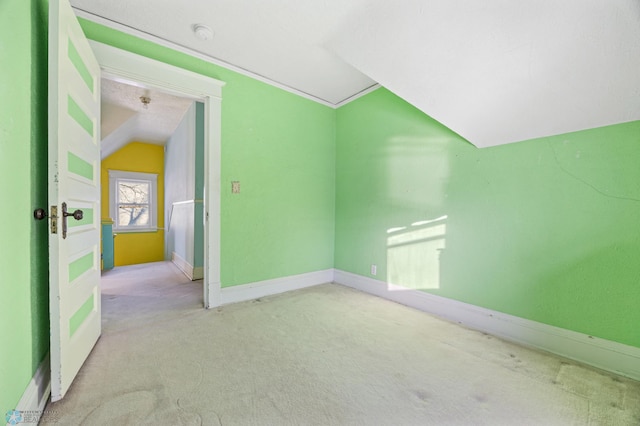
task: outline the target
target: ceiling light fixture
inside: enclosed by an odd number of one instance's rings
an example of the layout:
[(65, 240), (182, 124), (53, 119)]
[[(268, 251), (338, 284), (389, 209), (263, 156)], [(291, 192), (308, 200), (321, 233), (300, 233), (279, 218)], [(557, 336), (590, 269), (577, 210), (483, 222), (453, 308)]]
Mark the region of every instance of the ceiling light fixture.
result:
[(148, 105), (151, 101), (152, 100), (148, 97), (146, 96), (142, 96), (139, 98), (142, 104), (144, 109), (148, 109)]
[(196, 37), (201, 40), (206, 41), (212, 39), (214, 34), (213, 33), (212, 29), (206, 25), (202, 24), (194, 24), (193, 26), (192, 24), (192, 29)]

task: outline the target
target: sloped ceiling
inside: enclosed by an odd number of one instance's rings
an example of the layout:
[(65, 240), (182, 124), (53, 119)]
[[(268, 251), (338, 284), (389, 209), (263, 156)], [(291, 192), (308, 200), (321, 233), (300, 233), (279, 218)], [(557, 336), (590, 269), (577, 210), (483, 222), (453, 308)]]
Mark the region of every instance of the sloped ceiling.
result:
[(343, 58), (364, 73), (479, 147), (491, 146), (640, 119), (640, 0), (540, 0), (525, 2), (505, 0), (459, 1), (432, 1), (404, 0), (399, 8), (396, 2), (372, 2), (360, 15), (351, 17), (328, 45)]
[[(70, 0), (81, 16), (146, 37), (156, 38), (201, 54), (213, 61), (248, 73), (330, 105), (337, 105), (378, 82), (479, 147), (484, 147), (640, 119), (640, 0), (533, 0), (529, 2), (502, 0), (405, 0), (398, 2), (375, 0), (357, 0), (300, 2), (296, 0), (261, 1), (253, 0), (193, 0), (187, 3), (163, 0), (141, 2)], [(213, 28), (213, 40), (204, 41), (195, 37), (191, 27), (198, 22)]]
[[(101, 155), (103, 159), (127, 144), (134, 141), (163, 145), (172, 135), (193, 101), (189, 99), (108, 79), (101, 79)], [(140, 100), (143, 96), (149, 98), (150, 101), (146, 107)]]

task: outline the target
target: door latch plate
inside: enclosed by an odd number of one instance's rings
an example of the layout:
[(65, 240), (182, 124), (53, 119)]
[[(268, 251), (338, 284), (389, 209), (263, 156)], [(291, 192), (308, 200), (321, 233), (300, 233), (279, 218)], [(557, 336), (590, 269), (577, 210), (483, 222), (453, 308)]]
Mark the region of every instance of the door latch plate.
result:
[(57, 223), (58, 215), (57, 217), (58, 210), (57, 206), (51, 206), (50, 221), (51, 219), (51, 233), (53, 234), (57, 234)]

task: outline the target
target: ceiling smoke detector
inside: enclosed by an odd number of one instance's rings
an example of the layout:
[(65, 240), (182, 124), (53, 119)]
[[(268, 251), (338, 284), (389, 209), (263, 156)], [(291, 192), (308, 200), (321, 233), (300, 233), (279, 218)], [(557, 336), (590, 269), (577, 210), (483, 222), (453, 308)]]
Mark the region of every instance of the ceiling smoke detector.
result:
[(213, 37), (213, 32), (211, 28), (206, 25), (202, 24), (195, 24), (191, 27), (194, 33), (197, 38), (204, 41), (211, 40)]

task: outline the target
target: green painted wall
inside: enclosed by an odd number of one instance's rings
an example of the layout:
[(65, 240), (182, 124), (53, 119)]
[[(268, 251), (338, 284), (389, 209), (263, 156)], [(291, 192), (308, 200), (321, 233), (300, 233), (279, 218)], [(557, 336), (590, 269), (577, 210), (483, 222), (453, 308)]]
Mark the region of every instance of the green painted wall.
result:
[(335, 268), (370, 277), (370, 264), (378, 264), (377, 278), (420, 290), (536, 321), (635, 346), (640, 348), (640, 261), (640, 164), (640, 121), (484, 149), (478, 149), (383, 88), (337, 110), (337, 167)]
[(46, 84), (46, 23), (45, 10), (38, 1), (2, 0), (0, 6), (0, 100), (0, 196), (8, 205), (0, 211), (0, 272), (0, 299), (3, 303), (0, 312), (0, 409), (1, 414), (15, 407), (31, 378), (48, 350), (49, 340), (48, 322), (47, 251), (47, 222), (36, 222), (32, 216), (33, 209), (47, 206), (46, 183), (47, 179), (46, 144), (47, 123), (45, 118), (47, 105)]
[[(88, 38), (224, 81), (222, 108), (221, 282), (224, 287), (331, 268), (333, 264), (335, 178), (334, 174), (335, 144), (335, 110), (206, 62), (85, 20), (79, 20)], [(241, 182), (241, 194), (231, 194), (231, 183), (234, 179)]]
[[(640, 168), (636, 165), (640, 143), (640, 122), (636, 122), (494, 148), (479, 150), (382, 88), (336, 111), (222, 68), (87, 21), (81, 23), (90, 38), (225, 81), (222, 132), (222, 280), (224, 287), (334, 267), (367, 276), (372, 263), (378, 264), (378, 279), (392, 275), (395, 283), (561, 327), (640, 347), (639, 266), (640, 229), (637, 225), (640, 202)], [(0, 223), (12, 223), (0, 228), (0, 299), (6, 302), (0, 312), (0, 411), (14, 408), (48, 348), (47, 224), (31, 219), (33, 208), (46, 206), (46, 59), (46, 13), (44, 0), (3, 0), (0, 4), (0, 63), (5, 64), (0, 72), (0, 98), (11, 102), (0, 102), (0, 182), (0, 194), (12, 207), (0, 211)], [(241, 181), (241, 194), (230, 194), (230, 181)]]

